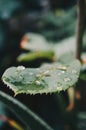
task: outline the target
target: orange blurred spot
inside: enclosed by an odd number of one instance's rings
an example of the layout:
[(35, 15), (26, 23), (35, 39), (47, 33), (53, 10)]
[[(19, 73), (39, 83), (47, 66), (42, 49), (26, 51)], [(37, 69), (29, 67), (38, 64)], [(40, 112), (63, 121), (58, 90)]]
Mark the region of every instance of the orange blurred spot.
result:
[(73, 109), (75, 104), (73, 103), (75, 102), (71, 102), (66, 109), (68, 111), (74, 110)]
[(79, 91), (76, 91), (75, 95), (76, 99), (80, 100), (81, 99), (81, 95)]
[(86, 59), (84, 57), (82, 60), (82, 64), (86, 64)]
[(24, 130), (17, 122), (11, 119), (10, 119), (7, 117), (3, 115), (0, 115), (0, 119), (5, 122), (9, 124), (9, 125), (13, 127), (17, 130)]
[(27, 44), (28, 38), (27, 36), (24, 36), (21, 41), (20, 46), (20, 48), (24, 49), (26, 44)]
[(18, 130), (24, 130), (17, 122), (11, 119), (9, 119), (8, 122), (10, 125), (11, 126), (17, 129)]
[(2, 115), (0, 115), (0, 119), (5, 122), (9, 121), (8, 120), (8, 118), (6, 116)]

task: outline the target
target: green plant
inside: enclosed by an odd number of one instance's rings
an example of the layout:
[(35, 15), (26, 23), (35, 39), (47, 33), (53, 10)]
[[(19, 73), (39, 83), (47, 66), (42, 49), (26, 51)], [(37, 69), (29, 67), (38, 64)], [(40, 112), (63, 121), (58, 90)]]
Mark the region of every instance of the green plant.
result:
[(76, 83), (79, 76), (81, 66), (79, 61), (77, 60), (75, 60), (69, 63), (63, 64), (62, 64), (58, 62), (57, 63), (49, 64), (42, 65), (40, 68), (25, 68), (24, 66), (12, 67), (6, 70), (2, 77), (3, 82), (11, 89), (15, 92), (15, 95), (21, 93), (31, 94), (35, 94), (50, 93), (57, 92), (68, 89), (69, 87), (74, 85)]
[[(64, 56), (59, 57), (59, 61), (57, 62), (58, 61), (53, 62), (55, 63), (45, 64), (38, 68), (25, 68), (24, 66), (12, 67), (8, 68), (4, 73), (2, 77), (3, 82), (11, 89), (14, 91), (15, 95), (22, 93), (29, 94), (33, 94), (52, 93), (61, 92), (59, 91), (65, 90), (72, 86), (74, 86), (77, 81), (79, 77), (81, 66), (80, 61), (79, 63), (80, 58), (81, 58), (82, 39), (84, 31), (84, 20), (85, 14), (82, 15), (82, 13), (85, 12), (84, 7), (85, 3), (85, 0), (79, 0), (79, 13), (78, 22), (77, 41), (77, 47), (76, 56), (79, 60), (77, 60), (72, 56), (71, 56), (67, 58), (66, 55)], [(0, 99), (14, 111), (20, 118), (24, 123), (26, 127), (25, 129), (29, 129), (34, 130), (34, 129), (43, 130), (53, 130), (53, 128), (52, 128), (40, 118), (29, 109), (19, 102), (13, 98), (2, 92), (0, 92)], [(52, 59), (55, 57), (55, 53), (54, 48), (53, 50), (49, 50), (48, 52), (43, 51), (33, 52), (32, 50), (32, 52), (25, 55), (22, 55), (19, 57), (18, 58), (19, 61), (26, 61), (33, 60), (37, 58), (43, 58)], [(83, 12), (80, 10), (82, 10), (83, 7)], [(33, 123), (34, 121), (34, 125)]]

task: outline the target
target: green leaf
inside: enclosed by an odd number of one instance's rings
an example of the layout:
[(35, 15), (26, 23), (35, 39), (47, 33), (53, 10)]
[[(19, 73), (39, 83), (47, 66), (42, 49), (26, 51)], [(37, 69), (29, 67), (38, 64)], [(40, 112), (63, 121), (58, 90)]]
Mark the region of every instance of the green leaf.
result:
[(72, 52), (67, 53), (69, 52), (65, 53), (58, 58), (58, 61), (64, 64), (65, 63), (69, 63), (73, 60), (74, 60), (75, 57)]
[(22, 49), (33, 51), (43, 51), (52, 50), (52, 44), (48, 43), (48, 42), (45, 38), (45, 37), (39, 34), (35, 33), (26, 33), (23, 37), (21, 42), (20, 45)]
[(54, 58), (54, 52), (52, 51), (38, 51), (36, 52), (31, 52), (22, 54), (18, 56), (17, 60), (20, 62), (26, 61), (27, 62), (35, 60), (39, 58), (43, 58), (51, 60)]
[(84, 80), (85, 82), (86, 80), (86, 73), (81, 73), (80, 75), (80, 79)]
[(26, 129), (29, 130), (53, 130), (53, 128), (52, 128), (43, 120), (32, 111), (20, 102), (14, 98), (5, 93), (1, 91), (0, 92), (0, 99), (9, 109), (13, 111), (20, 120), (24, 123), (27, 128), (25, 129), (23, 130), (27, 130)]
[(32, 94), (36, 94), (41, 93), (39, 94), (46, 93), (50, 93), (65, 90), (76, 83), (78, 79), (81, 66), (80, 62), (77, 60), (75, 60), (70, 63), (65, 64), (57, 63), (43, 65), (39, 68), (26, 68), (22, 66), (16, 67), (12, 67), (7, 69), (4, 73), (2, 77), (3, 82), (11, 89), (15, 92), (15, 95), (21, 93)]

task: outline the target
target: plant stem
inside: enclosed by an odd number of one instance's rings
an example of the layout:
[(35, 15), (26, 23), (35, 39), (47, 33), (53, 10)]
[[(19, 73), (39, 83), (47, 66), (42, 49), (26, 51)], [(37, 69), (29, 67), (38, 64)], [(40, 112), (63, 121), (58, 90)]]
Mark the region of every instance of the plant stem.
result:
[(28, 130), (53, 130), (53, 128), (52, 128), (45, 122), (39, 117), (28, 108), (18, 101), (10, 96), (1, 91), (0, 92), (0, 99), (3, 103), (7, 105), (8, 108), (9, 106), (9, 109), (13, 111), (26, 126), (28, 126)]
[(83, 36), (85, 28), (85, 13), (86, 7), (85, 0), (78, 0), (78, 4), (77, 2), (78, 8), (78, 14), (77, 12), (78, 16), (77, 27), (77, 31), (76, 44), (77, 47), (76, 52), (76, 58), (80, 60), (81, 60), (81, 56), (80, 58), (82, 49), (83, 41)]

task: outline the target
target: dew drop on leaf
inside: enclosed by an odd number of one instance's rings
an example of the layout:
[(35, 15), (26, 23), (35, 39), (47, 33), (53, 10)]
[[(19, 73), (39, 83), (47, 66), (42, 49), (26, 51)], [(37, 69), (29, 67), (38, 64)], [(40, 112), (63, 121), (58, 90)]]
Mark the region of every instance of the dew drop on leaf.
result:
[(44, 72), (45, 75), (49, 73), (48, 69), (47, 71)]
[(41, 83), (41, 82), (37, 80), (35, 81), (36, 85), (40, 85)]
[(57, 69), (65, 71), (67, 70), (67, 67), (63, 66), (58, 66)]
[(64, 78), (64, 81), (67, 82), (71, 80), (70, 78)]
[(57, 87), (58, 92), (59, 91), (62, 91), (62, 87)]
[(19, 71), (21, 71), (25, 69), (25, 67), (23, 66), (18, 66), (17, 69)]
[(36, 75), (37, 78), (42, 76), (39, 74)]
[(45, 70), (44, 74), (43, 72), (44, 76), (50, 76), (49, 71), (48, 69), (46, 72)]
[(15, 93), (19, 94), (20, 93), (32, 94), (45, 93), (60, 92), (60, 91), (68, 89), (69, 87), (74, 85), (77, 81), (79, 76), (81, 65), (79, 61), (74, 59), (71, 63), (67, 63), (66, 65), (62, 63), (58, 62), (47, 65), (47, 66), (45, 65), (38, 68), (25, 68), (24, 66), (12, 67), (8, 68), (4, 73), (2, 77), (3, 82), (8, 85), (10, 89), (12, 89)]
[(61, 71), (61, 73), (65, 73), (65, 71)]

